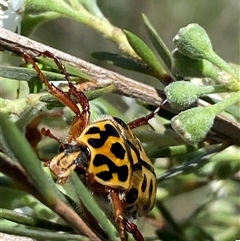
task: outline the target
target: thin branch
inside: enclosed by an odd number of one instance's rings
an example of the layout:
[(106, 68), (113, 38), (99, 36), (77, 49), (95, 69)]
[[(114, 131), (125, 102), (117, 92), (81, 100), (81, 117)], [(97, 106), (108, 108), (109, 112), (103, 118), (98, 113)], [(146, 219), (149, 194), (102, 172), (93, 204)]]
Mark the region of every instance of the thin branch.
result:
[(154, 88), (150, 86), (133, 80), (116, 73), (97, 66), (63, 52), (42, 44), (28, 38), (19, 35), (4, 29), (1, 29), (0, 43), (0, 47), (19, 54), (14, 48), (21, 48), (30, 55), (34, 57), (45, 51), (49, 51), (55, 55), (60, 59), (64, 61), (86, 73), (95, 80), (98, 86), (104, 86), (108, 85), (113, 84), (118, 93), (123, 95), (132, 97), (151, 104), (158, 106), (162, 103), (163, 99), (159, 96), (163, 96), (163, 92)]
[[(157, 89), (150, 86), (133, 80), (116, 73), (97, 66), (75, 57), (55, 49), (9, 31), (1, 28), (0, 47), (16, 53), (15, 48), (21, 48), (28, 53), (33, 56), (37, 56), (38, 54), (47, 50), (51, 52), (59, 58), (73, 66), (78, 68), (90, 76), (95, 80), (97, 85), (102, 87), (108, 85), (113, 84), (117, 93), (126, 96), (128, 96), (153, 105), (158, 106), (163, 102), (164, 96), (163, 91)], [(236, 122), (221, 115), (219, 115), (215, 120), (214, 124), (212, 129), (218, 134), (218, 136), (210, 134), (213, 139), (220, 141), (231, 141), (232, 143), (240, 145), (240, 124)], [(171, 109), (171, 107), (167, 104), (163, 107), (172, 113), (176, 113), (176, 110)], [(206, 102), (200, 99), (199, 105), (204, 106), (210, 105)]]

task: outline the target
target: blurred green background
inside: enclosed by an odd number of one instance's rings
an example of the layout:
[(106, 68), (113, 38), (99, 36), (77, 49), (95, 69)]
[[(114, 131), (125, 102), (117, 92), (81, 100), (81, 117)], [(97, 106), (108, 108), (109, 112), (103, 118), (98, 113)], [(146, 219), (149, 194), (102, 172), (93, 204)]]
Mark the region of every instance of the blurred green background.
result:
[[(240, 63), (240, 4), (240, 0), (203, 0), (199, 1), (183, 0), (179, 1), (173, 0), (150, 0), (146, 1), (132, 0), (131, 1), (125, 0), (118, 1), (106, 0), (98, 0), (99, 7), (112, 24), (132, 32), (137, 35), (150, 45), (144, 26), (142, 18), (142, 13), (146, 14), (149, 19), (171, 51), (174, 48), (172, 40), (180, 28), (184, 27), (190, 23), (197, 23), (205, 29), (211, 38), (213, 47), (217, 54), (227, 61), (231, 62)], [(95, 31), (75, 21), (62, 18), (41, 25), (30, 37), (36, 40), (98, 65), (105, 66), (107, 65), (91, 57), (91, 52), (99, 51), (120, 52), (117, 45), (103, 38), (103, 36)], [(134, 78), (135, 77), (145, 81), (149, 81), (149, 77), (141, 75), (117, 68), (117, 71)], [(107, 68), (115, 69), (108, 65)]]

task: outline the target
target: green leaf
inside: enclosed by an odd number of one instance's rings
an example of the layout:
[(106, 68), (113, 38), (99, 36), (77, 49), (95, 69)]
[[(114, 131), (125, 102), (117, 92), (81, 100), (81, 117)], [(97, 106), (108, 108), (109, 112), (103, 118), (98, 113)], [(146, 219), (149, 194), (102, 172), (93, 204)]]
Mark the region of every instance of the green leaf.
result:
[(117, 54), (106, 52), (94, 52), (91, 56), (99, 60), (103, 60), (110, 64), (112, 64), (118, 67), (119, 67), (130, 70), (154, 76), (154, 74), (147, 66), (142, 63), (138, 62), (133, 59)]
[(140, 56), (144, 63), (146, 63), (149, 68), (153, 71), (155, 75), (163, 84), (167, 84), (170, 78), (169, 77), (166, 72), (163, 68), (154, 54), (148, 46), (138, 37), (134, 34), (130, 32), (125, 30), (124, 32), (131, 46), (139, 56)]
[(157, 148), (157, 149), (151, 152), (151, 156), (152, 158), (169, 157), (177, 156), (191, 152), (196, 150), (200, 147), (197, 145), (179, 145), (175, 146), (170, 146), (161, 148)]
[[(18, 67), (8, 66), (1, 65), (0, 68), (1, 69), (0, 76), (4, 78), (7, 78), (22, 81), (30, 81), (39, 80), (39, 79), (36, 74), (36, 71), (31, 68)], [(46, 78), (50, 81), (64, 81), (66, 80), (64, 75), (58, 73), (47, 71), (42, 70), (43, 73)]]
[(172, 64), (171, 55), (171, 54), (167, 47), (155, 29), (152, 25), (149, 20), (145, 14), (143, 14), (143, 18), (148, 36), (150, 39), (153, 45), (157, 51), (161, 58), (165, 66), (168, 73), (172, 78), (173, 80), (177, 80), (176, 79), (174, 75), (171, 71)]
[(82, 236), (78, 234), (70, 234), (61, 232), (61, 233), (54, 231), (52, 232), (45, 229), (46, 230), (35, 228), (30, 228), (22, 225), (11, 227), (13, 226), (8, 227), (7, 225), (1, 225), (1, 232), (5, 233), (27, 237), (38, 240), (42, 240), (61, 241), (71, 240), (78, 241), (88, 241), (91, 239)]
[(63, 225), (51, 222), (47, 220), (41, 219), (36, 217), (32, 217), (19, 212), (14, 211), (6, 209), (2, 209), (1, 207), (0, 212), (0, 217), (11, 221), (16, 223), (25, 225), (30, 226), (36, 227), (47, 228), (53, 230), (72, 231), (72, 230), (70, 227)]
[[(82, 182), (79, 178), (75, 172), (73, 172), (70, 179), (71, 183), (74, 188), (78, 198), (96, 220), (108, 235), (109, 240), (119, 240), (116, 236), (117, 231), (115, 227), (113, 225), (108, 219), (105, 213), (99, 207), (92, 194)], [(108, 200), (106, 200), (106, 205), (108, 205)], [(110, 203), (109, 204), (109, 208), (111, 208)]]
[(59, 196), (59, 193), (56, 187), (52, 181), (43, 170), (42, 164), (33, 151), (27, 140), (23, 136), (18, 129), (15, 124), (9, 121), (7, 115), (1, 113), (0, 118), (0, 124), (1, 122), (0, 131), (1, 137), (0, 141), (4, 149), (10, 157), (19, 162), (22, 166), (33, 182), (35, 187), (44, 198), (50, 205), (54, 205), (56, 201), (57, 197), (62, 197), (62, 195)]
[[(167, 179), (172, 178), (178, 175), (183, 174), (188, 174), (193, 172), (197, 169), (199, 169), (203, 167), (206, 163), (208, 163), (211, 158), (219, 152), (225, 149), (230, 145), (228, 144), (225, 143), (221, 144), (217, 144), (199, 149), (199, 150), (188, 153), (182, 157), (183, 164), (166, 171), (159, 176), (157, 178), (157, 182), (163, 181)], [(188, 160), (190, 161), (185, 162), (183, 161)]]
[[(84, 80), (91, 81), (93, 81), (93, 79), (88, 75), (75, 67), (72, 66), (64, 62), (63, 63), (63, 64), (65, 67), (68, 74), (71, 75), (79, 77)], [(47, 66), (54, 70), (59, 71), (59, 70), (56, 65), (56, 64), (53, 59), (50, 59), (45, 57), (39, 56), (41, 57), (37, 57), (38, 62), (44, 65), (45, 66)]]

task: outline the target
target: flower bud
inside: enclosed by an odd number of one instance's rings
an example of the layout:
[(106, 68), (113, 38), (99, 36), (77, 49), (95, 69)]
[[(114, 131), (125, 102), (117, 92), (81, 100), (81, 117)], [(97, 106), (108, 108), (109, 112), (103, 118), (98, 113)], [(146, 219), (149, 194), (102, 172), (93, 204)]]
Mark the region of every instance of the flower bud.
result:
[(195, 144), (202, 140), (205, 137), (212, 126), (216, 115), (220, 113), (228, 107), (240, 100), (240, 91), (232, 93), (228, 95), (228, 97), (221, 101), (216, 104), (206, 107), (198, 107), (183, 111), (173, 118), (172, 117), (171, 123), (172, 127), (184, 140), (190, 144)]
[(228, 73), (237, 78), (239, 78), (236, 72), (232, 69), (230, 65), (229, 65), (214, 52), (212, 48), (211, 42), (206, 32), (202, 27), (197, 24), (189, 24), (188, 26), (180, 29), (180, 30), (173, 40), (173, 41), (175, 45), (181, 53), (193, 59), (195, 59), (199, 60), (203, 59), (207, 60), (220, 69)]
[(189, 57), (193, 59), (205, 59), (207, 54), (212, 51), (212, 47), (211, 42), (206, 32), (202, 27), (197, 24), (189, 24), (188, 26), (180, 29), (180, 30), (173, 40), (174, 44), (178, 48), (180, 52)]
[(215, 93), (224, 92), (228, 90), (223, 86), (218, 85), (214, 86), (199, 86), (195, 85), (190, 82), (186, 81), (177, 81), (172, 83), (165, 87), (164, 91), (167, 97), (167, 99), (172, 108), (177, 109), (183, 109), (190, 106), (192, 104), (197, 101), (198, 98), (205, 95), (212, 93)]
[(175, 49), (172, 54), (172, 70), (176, 75), (184, 77), (194, 77), (201, 78), (208, 77), (212, 79), (217, 80), (219, 73), (219, 69), (215, 67), (212, 63), (207, 60), (203, 59), (199, 60), (193, 59), (183, 54), (177, 49)]
[(198, 108), (193, 108), (182, 112), (173, 118), (172, 117), (171, 123), (172, 127), (180, 136), (183, 139), (190, 144), (195, 144), (201, 141), (206, 136), (213, 124), (215, 116), (215, 113), (211, 111), (212, 110), (204, 107), (196, 107)]

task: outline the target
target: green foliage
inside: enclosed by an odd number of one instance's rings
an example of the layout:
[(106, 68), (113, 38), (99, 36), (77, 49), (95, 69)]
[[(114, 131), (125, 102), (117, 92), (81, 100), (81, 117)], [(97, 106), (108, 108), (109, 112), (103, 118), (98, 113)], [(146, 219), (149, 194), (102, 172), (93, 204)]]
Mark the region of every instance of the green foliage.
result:
[[(238, 187), (240, 167), (240, 155), (239, 142), (235, 142), (230, 135), (226, 138), (218, 134), (218, 130), (211, 131), (221, 112), (233, 128), (229, 131), (239, 130), (239, 107), (240, 93), (239, 66), (227, 63), (214, 52), (209, 36), (203, 28), (197, 24), (191, 24), (179, 30), (173, 41), (176, 49), (171, 53), (147, 17), (143, 14), (143, 22), (148, 36), (157, 53), (144, 41), (135, 34), (112, 25), (99, 8), (95, 0), (58, 0), (56, 5), (56, 0), (26, 0), (22, 23), (22, 34), (29, 35), (41, 24), (60, 17), (68, 18), (87, 25), (117, 44), (121, 50), (121, 54), (103, 52), (93, 53), (94, 57), (119, 67), (146, 74), (148, 78), (155, 77), (164, 85), (163, 91), (172, 109), (161, 110), (151, 122), (151, 126), (138, 128), (134, 132), (144, 144), (146, 151), (153, 161), (158, 183), (158, 192), (156, 206), (142, 224), (140, 219), (138, 225), (146, 240), (181, 241), (202, 240), (233, 240), (239, 238), (239, 206)], [(0, 113), (0, 186), (5, 194), (0, 197), (1, 232), (30, 237), (41, 240), (104, 240), (106, 234), (109, 240), (119, 240), (114, 220), (99, 207), (96, 201), (79, 177), (74, 172), (65, 185), (57, 185), (47, 167), (43, 168), (39, 159), (51, 158), (57, 154), (57, 143), (45, 139), (41, 141), (36, 138), (40, 135), (38, 125), (45, 126), (53, 130), (65, 140), (67, 135), (64, 131), (71, 122), (73, 115), (52, 95), (40, 91), (42, 86), (33, 69), (23, 67), (1, 66), (1, 75), (3, 83), (12, 79), (20, 82), (27, 81), (29, 85), (28, 95), (11, 100), (7, 97), (1, 98)], [(90, 101), (93, 119), (102, 114), (108, 114), (120, 117), (127, 122), (150, 112), (134, 101), (123, 101), (125, 114), (106, 99), (98, 98), (112, 92), (121, 93), (115, 83), (91, 89), (91, 85), (96, 85), (90, 70), (87, 74), (76, 68), (64, 63), (72, 81), (80, 86), (89, 85), (89, 89), (84, 92)], [(52, 82), (61, 81), (60, 87), (63, 91), (68, 92), (64, 75), (60, 72), (52, 60), (40, 56), (36, 58), (45, 77)], [(91, 221), (86, 217), (89, 211), (100, 225), (91, 228)], [(20, 214), (13, 209), (27, 207), (31, 211)], [(32, 139), (27, 136), (28, 129), (37, 133)], [(201, 105), (204, 99), (205, 105), (191, 108), (195, 104)]]
[(155, 76), (152, 70), (148, 68), (149, 67), (145, 64), (140, 62), (141, 61), (136, 62), (136, 60), (129, 58), (129, 57), (118, 54), (106, 52), (96, 52), (92, 54), (93, 57), (99, 60), (106, 61), (106, 62), (115, 66), (130, 70), (135, 71), (139, 73), (142, 73)]
[(162, 61), (162, 63), (165, 67), (168, 74), (169, 75), (171, 76), (173, 80), (176, 80), (176, 76), (174, 76), (171, 70), (172, 66), (172, 59), (171, 54), (164, 42), (158, 34), (154, 27), (151, 24), (147, 17), (143, 13), (143, 18), (145, 25), (146, 30), (149, 37), (152, 43), (159, 55)]
[(156, 77), (164, 82), (166, 73), (165, 71), (157, 59), (154, 54), (149, 48), (142, 40), (132, 33), (128, 32), (129, 31), (124, 31), (128, 40), (130, 44), (133, 48), (135, 52), (139, 55), (143, 62), (152, 70)]

